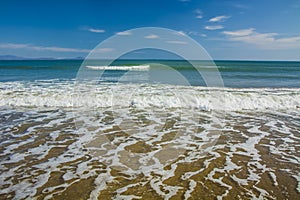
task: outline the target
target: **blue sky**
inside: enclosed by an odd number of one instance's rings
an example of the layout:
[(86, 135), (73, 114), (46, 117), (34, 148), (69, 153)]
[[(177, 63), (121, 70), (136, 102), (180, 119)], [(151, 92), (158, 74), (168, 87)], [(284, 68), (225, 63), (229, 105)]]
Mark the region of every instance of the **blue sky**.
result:
[(115, 34), (130, 29), (142, 27), (162, 27), (180, 31), (191, 37), (202, 45), (214, 59), (273, 60), (300, 60), (300, 0), (294, 0), (203, 0), (115, 0), (93, 0), (61, 1), (49, 0), (39, 1), (29, 0), (25, 1), (3, 0), (0, 4), (0, 55), (9, 54), (28, 57), (54, 57), (61, 58), (81, 56), (86, 56), (89, 51), (102, 41)]

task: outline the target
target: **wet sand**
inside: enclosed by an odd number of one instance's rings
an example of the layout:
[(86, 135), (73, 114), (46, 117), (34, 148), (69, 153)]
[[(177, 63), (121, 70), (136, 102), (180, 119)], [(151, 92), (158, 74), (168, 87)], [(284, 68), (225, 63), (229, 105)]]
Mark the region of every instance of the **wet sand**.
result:
[(263, 112), (251, 111), (219, 113), (209, 112), (198, 113), (188, 110), (156, 111), (149, 112), (145, 110), (130, 109), (118, 113), (108, 110), (87, 111), (79, 114), (72, 111), (58, 109), (36, 110), (28, 108), (15, 110), (5, 109), (0, 110), (0, 143), (0, 199), (104, 199), (254, 199), (300, 199), (300, 116), (299, 111), (267, 111)]

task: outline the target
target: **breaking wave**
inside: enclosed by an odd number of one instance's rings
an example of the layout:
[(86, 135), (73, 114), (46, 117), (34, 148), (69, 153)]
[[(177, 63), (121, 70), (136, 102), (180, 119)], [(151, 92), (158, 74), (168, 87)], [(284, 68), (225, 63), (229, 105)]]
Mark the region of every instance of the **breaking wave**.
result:
[(300, 109), (300, 89), (267, 88), (253, 89), (217, 88), (212, 88), (196, 86), (182, 86), (155, 84), (129, 84), (107, 83), (82, 83), (76, 84), (72, 81), (54, 81), (18, 82), (10, 82), (0, 83), (0, 106), (39, 107), (64, 107), (68, 108), (75, 107), (109, 107), (113, 106), (118, 107), (127, 107), (131, 106), (141, 108), (161, 107), (172, 108), (194, 108), (204, 110), (225, 110), (229, 111), (250, 110), (262, 110), (271, 109), (275, 110), (286, 109)]

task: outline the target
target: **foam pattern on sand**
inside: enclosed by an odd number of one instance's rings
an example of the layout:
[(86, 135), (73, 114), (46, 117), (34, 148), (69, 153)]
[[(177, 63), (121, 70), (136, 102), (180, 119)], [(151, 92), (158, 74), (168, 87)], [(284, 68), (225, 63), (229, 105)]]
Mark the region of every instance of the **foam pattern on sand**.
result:
[(233, 198), (252, 199), (297, 199), (299, 195), (299, 181), (300, 115), (299, 111), (274, 111), (270, 112), (252, 111), (237, 112), (231, 111), (226, 113), (210, 111), (206, 112), (200, 112), (196, 109), (185, 109), (167, 108), (163, 111), (159, 108), (150, 110), (133, 107), (128, 108), (88, 110), (77, 112), (60, 109), (43, 109), (20, 108), (10, 109), (2, 108), (0, 112), (0, 173), (0, 195), (7, 199), (98, 199), (170, 199), (174, 197), (188, 199), (192, 197), (202, 197), (206, 199), (229, 199)]

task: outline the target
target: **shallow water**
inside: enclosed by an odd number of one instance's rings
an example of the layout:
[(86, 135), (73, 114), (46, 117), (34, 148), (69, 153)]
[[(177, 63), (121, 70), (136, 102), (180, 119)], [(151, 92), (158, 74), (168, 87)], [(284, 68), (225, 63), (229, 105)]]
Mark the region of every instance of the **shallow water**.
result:
[(297, 199), (300, 194), (300, 130), (300, 115), (299, 110), (282, 111), (235, 111), (225, 112), (170, 108), (163, 111), (154, 109), (150, 112), (144, 109), (134, 108), (122, 108), (122, 110), (98, 109), (77, 111), (66, 109), (46, 109), (18, 108), (14, 109), (2, 108), (0, 112), (1, 119), (0, 132), (1, 149), (0, 153), (1, 165), (0, 193), (2, 199), (23, 199), (27, 198), (48, 199), (140, 199), (189, 199), (205, 198), (210, 199), (254, 198), (275, 199)]

